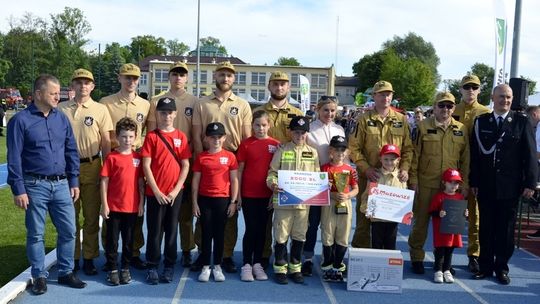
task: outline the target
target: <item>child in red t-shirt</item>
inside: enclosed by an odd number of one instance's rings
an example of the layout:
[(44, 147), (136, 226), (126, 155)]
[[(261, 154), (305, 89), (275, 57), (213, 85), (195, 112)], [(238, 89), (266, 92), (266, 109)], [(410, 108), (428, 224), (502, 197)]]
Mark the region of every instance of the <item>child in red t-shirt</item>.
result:
[[(459, 248), (463, 246), (462, 239), (460, 234), (449, 234), (440, 232), (440, 225), (441, 219), (447, 214), (442, 208), (444, 199), (459, 200), (464, 200), (464, 196), (457, 192), (460, 183), (462, 183), (462, 178), (458, 170), (452, 169), (447, 169), (442, 176), (442, 181), (444, 186), (444, 190), (434, 195), (430, 205), (429, 211), (432, 215), (433, 236), (435, 261), (434, 266), (435, 273), (434, 276), (434, 282), (439, 283), (447, 282), (448, 283), (454, 283), (454, 278), (450, 271), (452, 256), (454, 248)], [(468, 210), (465, 208), (464, 216), (468, 217)]]
[(237, 154), (237, 158), (239, 165), (239, 182), (241, 190), (241, 200), (239, 204), (243, 211), (246, 228), (243, 240), (243, 266), (241, 270), (241, 280), (245, 281), (262, 280), (267, 280), (268, 278), (261, 263), (264, 245), (266, 241), (266, 230), (268, 218), (271, 217), (272, 211), (268, 208), (270, 199), (272, 196), (272, 190), (267, 187), (266, 180), (268, 169), (274, 153), (279, 145), (279, 141), (267, 135), (270, 125), (268, 113), (262, 110), (253, 113), (253, 121), (252, 126), (254, 135), (241, 142)]
[[(356, 171), (349, 165), (344, 162), (347, 155), (347, 143), (345, 137), (337, 135), (331, 138), (329, 148), (330, 162), (321, 166), (321, 172), (328, 172), (329, 178), (332, 185), (331, 190), (331, 206), (322, 206), (321, 213), (321, 236), (323, 247), (323, 262), (320, 268), (324, 271), (323, 278), (326, 281), (343, 281), (343, 273), (346, 269), (343, 259), (348, 247), (348, 243), (352, 219), (352, 204), (351, 199), (357, 195), (359, 190)], [(342, 192), (338, 192), (336, 185), (336, 175), (343, 174), (347, 176), (347, 181)]]
[(222, 123), (214, 122), (207, 125), (204, 140), (208, 150), (201, 153), (196, 157), (193, 167), (192, 192), (193, 206), (193, 215), (200, 218), (202, 238), (202, 251), (200, 256), (203, 267), (198, 278), (200, 282), (208, 282), (210, 275), (210, 256), (213, 251), (213, 268), (212, 273), (216, 282), (223, 282), (225, 278), (221, 266), (224, 248), (224, 233), (227, 217), (232, 217), (237, 209), (238, 185), (238, 165), (234, 154), (222, 148), (225, 138), (225, 129)]
[[(147, 183), (146, 191), (147, 205), (147, 229), (148, 233), (146, 251), (146, 257), (148, 266), (147, 277), (148, 283), (155, 285), (160, 281), (164, 283), (172, 282), (177, 255), (178, 219), (182, 198), (182, 189), (188, 173), (191, 154), (186, 135), (182, 132), (174, 128), (173, 124), (177, 113), (174, 99), (164, 97), (159, 100), (156, 106), (156, 116), (157, 128), (147, 134), (142, 149), (143, 167)], [(157, 268), (161, 259), (161, 245), (163, 237), (165, 239), (164, 250), (164, 268), (162, 273), (158, 275)]]
[[(119, 142), (119, 147), (107, 155), (101, 171), (101, 192), (102, 206), (101, 213), (107, 224), (105, 254), (109, 271), (106, 280), (112, 285), (127, 284), (131, 282), (129, 266), (132, 255), (133, 230), (137, 216), (142, 216), (144, 212), (144, 183), (140, 154), (131, 150), (136, 137), (137, 131), (137, 123), (129, 117), (120, 119), (116, 126), (116, 136)], [(119, 275), (117, 261), (118, 251), (118, 242), (120, 233), (122, 237), (121, 271)]]

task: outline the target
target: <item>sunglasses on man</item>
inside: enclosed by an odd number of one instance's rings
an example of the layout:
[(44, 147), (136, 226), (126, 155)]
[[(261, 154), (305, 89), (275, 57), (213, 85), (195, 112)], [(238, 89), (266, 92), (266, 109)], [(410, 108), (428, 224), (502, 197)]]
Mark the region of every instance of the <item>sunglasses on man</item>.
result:
[(441, 109), (447, 108), (446, 109), (450, 110), (454, 108), (454, 105), (450, 103), (439, 103), (438, 102), (437, 107)]
[(479, 86), (477, 85), (473, 85), (467, 84), (463, 86), (463, 89), (466, 90), (470, 90), (470, 89), (474, 90), (478, 90), (479, 88)]

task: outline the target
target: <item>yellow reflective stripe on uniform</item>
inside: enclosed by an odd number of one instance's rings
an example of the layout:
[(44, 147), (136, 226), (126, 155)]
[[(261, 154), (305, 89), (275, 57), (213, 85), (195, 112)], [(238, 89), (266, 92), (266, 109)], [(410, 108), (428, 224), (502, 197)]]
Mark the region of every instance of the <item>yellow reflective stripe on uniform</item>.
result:
[(291, 273), (296, 273), (301, 271), (301, 263), (296, 264), (290, 263), (288, 266), (290, 274)]
[[(286, 264), (281, 266), (279, 265), (274, 264), (273, 266), (274, 272), (274, 273), (278, 273), (285, 274), (287, 273), (287, 267), (288, 265)], [(300, 266), (301, 268), (301, 265)]]
[(329, 270), (333, 268), (333, 264), (330, 264), (326, 266), (321, 265), (321, 270), (325, 271)]
[(340, 267), (338, 269), (339, 271), (344, 272), (346, 271), (346, 265), (343, 263), (341, 263)]

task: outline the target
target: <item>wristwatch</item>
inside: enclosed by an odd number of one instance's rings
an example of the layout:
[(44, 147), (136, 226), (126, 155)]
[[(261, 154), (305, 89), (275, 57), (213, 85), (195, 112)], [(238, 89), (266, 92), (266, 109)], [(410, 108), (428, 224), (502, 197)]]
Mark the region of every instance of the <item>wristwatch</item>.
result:
[(234, 200), (231, 200), (231, 204), (237, 204), (238, 201), (236, 200), (232, 201)]

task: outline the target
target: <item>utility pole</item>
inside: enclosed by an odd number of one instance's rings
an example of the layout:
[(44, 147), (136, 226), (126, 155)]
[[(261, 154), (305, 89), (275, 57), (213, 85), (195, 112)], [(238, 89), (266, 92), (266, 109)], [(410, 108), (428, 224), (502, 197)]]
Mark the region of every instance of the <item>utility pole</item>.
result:
[(513, 41), (512, 48), (512, 54), (511, 63), (510, 78), (514, 78), (518, 77), (519, 54), (520, 40), (520, 34), (521, 14), (522, 0), (516, 0), (515, 14), (514, 21)]

